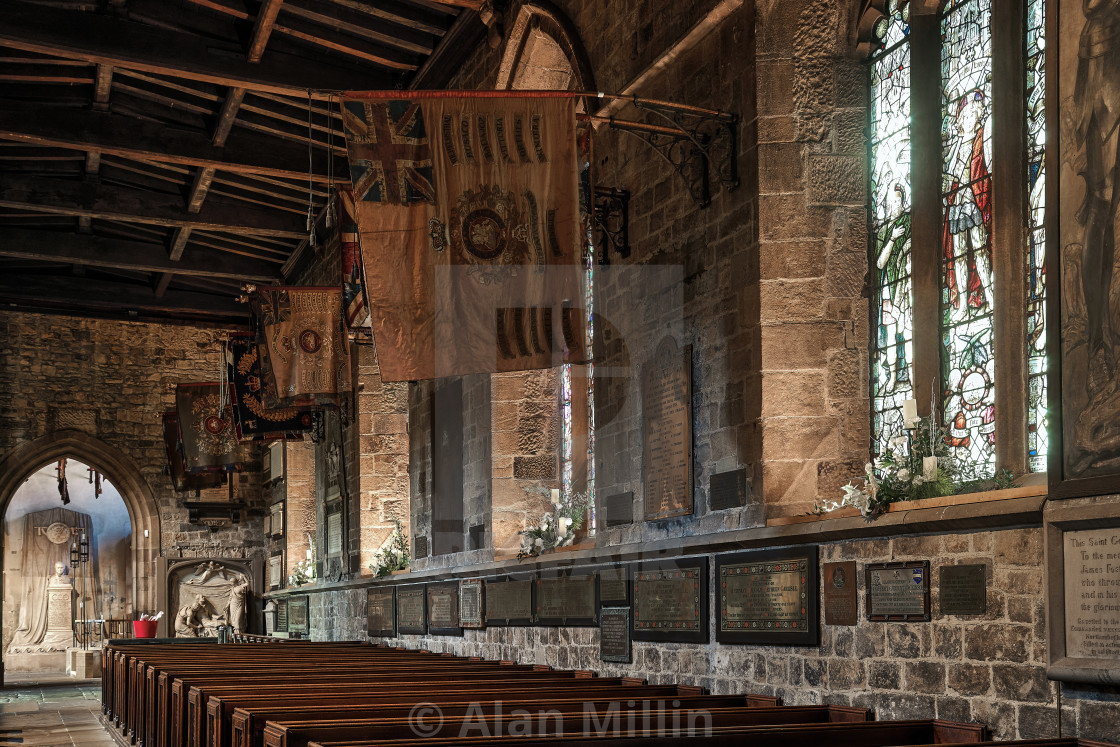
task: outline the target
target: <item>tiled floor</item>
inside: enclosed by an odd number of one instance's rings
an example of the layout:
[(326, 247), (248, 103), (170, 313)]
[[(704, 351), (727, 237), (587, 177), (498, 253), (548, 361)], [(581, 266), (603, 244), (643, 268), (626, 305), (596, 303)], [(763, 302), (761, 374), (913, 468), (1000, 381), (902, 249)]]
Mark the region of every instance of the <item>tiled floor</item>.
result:
[(114, 747), (118, 744), (99, 722), (101, 689), (99, 680), (77, 680), (64, 676), (20, 675), (9, 674), (5, 686), (0, 689), (0, 747), (16, 746), (23, 747)]

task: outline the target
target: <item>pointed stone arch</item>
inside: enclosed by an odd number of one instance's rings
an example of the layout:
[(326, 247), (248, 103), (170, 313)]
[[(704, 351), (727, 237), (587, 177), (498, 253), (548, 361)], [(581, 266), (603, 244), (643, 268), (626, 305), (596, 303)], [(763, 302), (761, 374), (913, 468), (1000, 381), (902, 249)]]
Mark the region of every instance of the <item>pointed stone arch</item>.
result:
[(533, 0), (522, 5), (512, 25), (496, 78), (495, 88), (500, 90), (523, 89), (550, 89), (596, 91), (596, 85), (589, 58), (578, 32), (568, 17), (548, 0)]
[(0, 516), (4, 516), (12, 499), (28, 477), (44, 466), (64, 457), (76, 459), (100, 471), (118, 490), (129, 512), (132, 534), (133, 590), (134, 610), (154, 610), (156, 603), (156, 561), (160, 548), (160, 519), (156, 497), (134, 462), (121, 451), (84, 432), (67, 429), (48, 434), (40, 438), (22, 443), (9, 451), (0, 462)]

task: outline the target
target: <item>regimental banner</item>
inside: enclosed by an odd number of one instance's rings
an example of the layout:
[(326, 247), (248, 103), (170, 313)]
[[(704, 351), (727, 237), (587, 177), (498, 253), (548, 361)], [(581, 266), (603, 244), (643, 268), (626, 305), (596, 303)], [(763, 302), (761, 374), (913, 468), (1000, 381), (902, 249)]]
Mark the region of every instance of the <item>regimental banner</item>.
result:
[(232, 400), (233, 394), (231, 386), (226, 397), (222, 398), (220, 385), (215, 383), (178, 384), (176, 391), (176, 405), (183, 447), (184, 465), (186, 473), (214, 470), (240, 470), (246, 455), (236, 438)]
[(353, 192), (349, 187), (339, 187), (337, 195), (339, 236), (340, 240), (342, 280), (342, 301), (347, 329), (368, 329), (370, 325), (369, 310), (365, 296), (361, 245)]
[(258, 287), (251, 300), (259, 327), (262, 377), (273, 377), (264, 385), (274, 384), (278, 400), (276, 405), (306, 407), (338, 404), (339, 395), (350, 389), (350, 367), (349, 344), (342, 323), (342, 295), (339, 288), (317, 287)]
[(300, 440), (302, 432), (311, 429), (313, 422), (312, 412), (308, 409), (293, 407), (269, 408), (264, 401), (277, 401), (273, 379), (265, 380), (261, 372), (261, 358), (257, 341), (252, 336), (234, 336), (230, 340), (231, 357), (229, 379), (234, 386), (237, 436), (239, 440), (270, 440), (275, 439)]
[(174, 490), (180, 492), (191, 490), (201, 490), (219, 487), (222, 483), (223, 472), (203, 472), (195, 474), (188, 474), (185, 469), (183, 453), (183, 447), (180, 433), (178, 412), (173, 410), (163, 413), (162, 418), (164, 439), (169, 468), (169, 472)]
[(471, 373), (525, 370), (586, 361), (576, 157), (574, 99), (529, 97), (392, 100), (343, 98), (342, 106), (371, 319), (383, 381), (424, 379)]

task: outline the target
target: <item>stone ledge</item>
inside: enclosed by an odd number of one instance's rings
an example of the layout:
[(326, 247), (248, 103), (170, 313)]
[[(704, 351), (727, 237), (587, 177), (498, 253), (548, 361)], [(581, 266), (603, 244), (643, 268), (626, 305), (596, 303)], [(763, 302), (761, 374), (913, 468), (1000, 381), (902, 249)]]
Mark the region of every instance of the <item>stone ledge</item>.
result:
[[(393, 576), (385, 582), (396, 584), (419, 583), (452, 579), (486, 577), (518, 572), (533, 572), (541, 569), (578, 567), (609, 563), (660, 560), (674, 557), (770, 547), (779, 547), (880, 537), (1030, 526), (1041, 526), (1045, 496), (1031, 496), (1004, 500), (908, 510), (889, 513), (870, 521), (858, 516), (828, 519), (793, 525), (762, 527), (649, 542), (633, 543), (552, 554), (520, 561), (496, 561), (452, 568), (436, 568)], [(303, 587), (264, 594), (265, 599), (364, 588), (374, 583), (368, 577), (334, 583), (320, 583), (311, 588)]]

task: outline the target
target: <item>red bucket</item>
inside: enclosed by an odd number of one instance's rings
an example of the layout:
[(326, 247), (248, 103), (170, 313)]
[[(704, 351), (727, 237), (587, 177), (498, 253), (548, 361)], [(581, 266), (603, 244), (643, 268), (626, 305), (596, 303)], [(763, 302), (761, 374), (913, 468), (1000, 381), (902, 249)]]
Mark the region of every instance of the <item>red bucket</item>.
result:
[(138, 620), (132, 622), (134, 633), (134, 637), (139, 638), (155, 638), (157, 629), (158, 621), (146, 620)]

